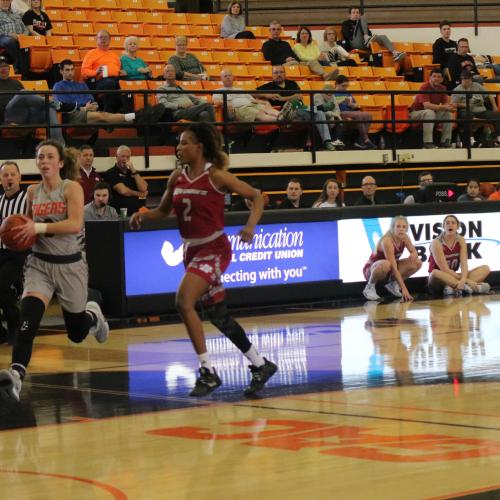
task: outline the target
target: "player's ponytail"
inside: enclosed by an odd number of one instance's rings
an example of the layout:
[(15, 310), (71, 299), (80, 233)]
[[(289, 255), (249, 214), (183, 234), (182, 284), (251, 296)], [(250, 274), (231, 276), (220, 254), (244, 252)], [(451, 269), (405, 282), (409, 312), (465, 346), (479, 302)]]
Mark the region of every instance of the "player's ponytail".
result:
[(203, 155), (206, 161), (211, 163), (215, 168), (224, 169), (228, 167), (229, 161), (227, 154), (223, 151), (223, 140), (222, 135), (218, 129), (212, 125), (204, 122), (190, 124), (186, 129), (186, 130), (193, 134), (198, 142), (202, 144), (203, 148)]

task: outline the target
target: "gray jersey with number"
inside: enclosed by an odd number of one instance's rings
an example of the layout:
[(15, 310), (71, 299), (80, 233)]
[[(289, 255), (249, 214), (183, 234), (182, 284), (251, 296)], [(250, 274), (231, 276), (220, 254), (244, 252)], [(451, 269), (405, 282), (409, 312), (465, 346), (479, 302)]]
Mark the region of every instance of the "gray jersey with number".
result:
[[(62, 221), (68, 218), (67, 205), (64, 193), (66, 187), (70, 180), (64, 179), (56, 189), (48, 193), (44, 188), (43, 183), (38, 184), (35, 188), (34, 198), (32, 204), (32, 214), (34, 222), (42, 222), (49, 223)], [(80, 251), (80, 245), (78, 241), (78, 234), (54, 234), (46, 233), (39, 235), (37, 242), (33, 247), (33, 251), (46, 254), (59, 255), (69, 255), (74, 254)]]

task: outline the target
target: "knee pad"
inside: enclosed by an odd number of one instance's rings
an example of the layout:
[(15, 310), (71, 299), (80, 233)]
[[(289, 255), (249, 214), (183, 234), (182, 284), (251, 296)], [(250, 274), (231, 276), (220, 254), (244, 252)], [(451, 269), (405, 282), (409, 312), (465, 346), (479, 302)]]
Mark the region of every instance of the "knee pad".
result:
[(69, 339), (75, 343), (79, 343), (83, 341), (86, 337), (89, 331), (92, 321), (90, 315), (83, 311), (79, 313), (72, 313), (67, 311), (63, 309), (63, 316)]
[(247, 337), (245, 332), (239, 323), (235, 321), (233, 317), (230, 315), (225, 302), (219, 302), (208, 309), (207, 313), (210, 322), (217, 328), (242, 352), (246, 352), (250, 349), (251, 344)]
[(42, 318), (45, 311), (45, 304), (38, 297), (28, 296), (21, 300), (20, 315), (21, 319), (20, 323), (20, 327), (16, 337), (16, 344), (32, 344), (38, 330)]

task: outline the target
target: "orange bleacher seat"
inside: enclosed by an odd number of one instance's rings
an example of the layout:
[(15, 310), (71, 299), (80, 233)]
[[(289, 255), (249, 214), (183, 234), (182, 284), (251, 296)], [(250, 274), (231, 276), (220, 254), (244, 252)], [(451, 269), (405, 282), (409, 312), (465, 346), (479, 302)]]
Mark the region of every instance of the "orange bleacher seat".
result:
[[(369, 112), (372, 116), (372, 120), (385, 120), (385, 111), (383, 106), (377, 104), (375, 100), (373, 95), (356, 95), (356, 101), (361, 107), (362, 111)], [(384, 128), (384, 123), (370, 123), (368, 131), (369, 134), (375, 134), (381, 132)]]
[(212, 52), (212, 60), (221, 64), (236, 64), (240, 63), (239, 54), (233, 51), (219, 51), (215, 52)]
[(114, 50), (121, 49), (125, 48), (124, 47), (124, 37), (120, 35), (116, 36), (115, 34), (115, 36), (111, 36), (110, 41), (110, 48)]
[[(363, 90), (361, 88), (360, 81), (355, 80), (351, 80), (349, 81), (349, 85), (348, 87), (349, 91), (359, 91)], [(353, 97), (357, 98), (357, 96), (355, 96)]]
[[(151, 44), (151, 38), (147, 36), (140, 36), (134, 35), (136, 36), (138, 40), (138, 44), (140, 49), (148, 49), (148, 50), (153, 48), (157, 49), (157, 47)], [(124, 38), (126, 38), (125, 35)]]
[(165, 83), (165, 81), (159, 80), (148, 80), (147, 83), (148, 89), (152, 90), (156, 90)]
[(150, 64), (149, 67), (151, 68), (152, 72), (151, 74), (152, 78), (158, 78), (163, 76), (164, 69), (165, 67), (165, 63), (153, 63), (155, 64)]
[(51, 49), (56, 48), (71, 48), (77, 46), (74, 41), (72, 35), (53, 35), (46, 38), (47, 45), (51, 47)]
[(387, 90), (394, 91), (400, 91), (411, 90), (407, 81), (388, 81), (387, 80), (386, 85)]
[(387, 106), (385, 112), (385, 120), (392, 120), (393, 114), (396, 121), (393, 131), (392, 123), (387, 123), (385, 127), (388, 132), (395, 132), (396, 134), (400, 134), (409, 129), (410, 125), (409, 123), (402, 123), (397, 120), (409, 120), (409, 110), (407, 104), (397, 104), (393, 107), (391, 106)]
[[(93, 35), (95, 38), (96, 32), (93, 23), (89, 22), (68, 22), (68, 32), (72, 34), (73, 36), (78, 35)], [(94, 37), (94, 46), (96, 45)]]
[(144, 11), (140, 13), (141, 22), (145, 23), (154, 24), (168, 24), (167, 22), (163, 20), (164, 13), (156, 11), (152, 12), (144, 12)]
[(191, 36), (191, 28), (189, 25), (183, 24), (185, 25), (177, 24), (179, 25), (173, 24), (168, 24), (167, 27), (166, 32), (163, 34), (174, 36), (184, 36), (188, 37)]
[(414, 101), (415, 95), (411, 94), (397, 94), (395, 97), (395, 101), (396, 105), (411, 107)]
[(301, 80), (303, 79), (302, 75), (300, 71), (300, 66), (298, 65), (291, 65), (289, 66), (285, 66), (286, 78), (288, 79), (297, 80)]
[(137, 12), (133, 10), (128, 10), (130, 11), (112, 11), (111, 15), (111, 19), (115, 22), (120, 24), (121, 23), (138, 23), (139, 19), (138, 18)]
[(186, 21), (188, 24), (195, 25), (212, 25), (211, 15), (207, 13), (190, 13), (186, 14)]
[(228, 66), (232, 73), (234, 78), (237, 79), (245, 80), (252, 79), (253, 81), (253, 77), (248, 74), (247, 66), (243, 65), (239, 64), (241, 65), (232, 65)]
[(253, 80), (240, 80), (236, 81), (233, 83), (234, 87), (240, 88), (243, 90), (255, 90), (257, 86), (257, 82), (256, 81), (252, 79)]
[(360, 81), (360, 85), (362, 90), (371, 91), (371, 90), (378, 91), (385, 91), (386, 89), (385, 82), (383, 81), (377, 80), (379, 81)]
[(495, 78), (495, 74), (493, 68), (479, 68), (478, 70), (480, 75), (486, 79), (491, 79)]
[[(120, 33), (125, 36), (135, 36), (140, 37), (144, 35), (143, 27), (143, 23), (123, 23), (119, 25)], [(149, 41), (149, 37), (147, 37), (148, 39)]]
[(250, 26), (246, 28), (247, 30), (252, 32), (256, 38), (268, 38), (269, 36), (269, 29), (268, 27), (256, 26)]
[(160, 50), (160, 56), (162, 61), (166, 62), (170, 59), (169, 58), (175, 55), (175, 51), (171, 50)]
[(424, 82), (414, 82), (408, 81), (410, 82), (407, 82), (409, 86), (410, 90), (415, 91), (419, 91), (423, 83)]
[(93, 2), (95, 9), (100, 10), (113, 10), (120, 9), (117, 0), (93, 0)]
[(200, 44), (200, 39), (195, 37), (189, 37), (187, 41), (189, 50), (193, 50), (202, 49), (201, 45)]
[(416, 53), (423, 54), (432, 54), (433, 52), (432, 43), (422, 42), (413, 42), (413, 48)]
[(163, 0), (143, 0), (143, 7), (148, 10), (151, 11), (167, 11), (171, 12), (172, 10), (168, 5), (168, 3)]
[[(134, 90), (148, 90), (147, 80), (119, 80), (119, 85), (121, 90), (127, 91)], [(144, 94), (128, 94), (133, 95), (134, 109), (136, 110), (144, 107), (145, 103)]]
[(432, 64), (432, 60), (433, 58), (432, 54), (411, 54), (409, 57), (409, 63), (413, 73), (415, 74), (419, 73), (422, 75), (423, 81), (428, 81), (432, 68), (438, 68), (441, 66), (438, 64)]
[(187, 19), (187, 15), (183, 13), (177, 13), (171, 12), (169, 13), (165, 13), (163, 16), (164, 22), (166, 22), (169, 24), (187, 25), (188, 23)]
[(500, 55), (492, 55), (491, 57), (492, 63), (496, 64), (500, 64)]
[(46, 37), (39, 35), (35, 36), (25, 35), (18, 35), (18, 41), (21, 49), (29, 49), (29, 69), (34, 73), (42, 73), (48, 71), (52, 65), (52, 61), (50, 48), (46, 43)]
[(64, 20), (68, 22), (83, 22), (87, 21), (87, 11), (85, 10), (71, 10), (65, 9), (62, 13), (62, 20)]
[(213, 28), (211, 25), (191, 25), (190, 30), (191, 34), (195, 36), (202, 37), (213, 37), (218, 36), (218, 34)]
[(222, 68), (219, 64), (206, 64), (204, 65), (206, 70), (207, 75), (211, 78), (219, 78)]
[(133, 10), (140, 11), (146, 10), (143, 4), (142, 0), (118, 0), (118, 3), (119, 7), (125, 11), (129, 11)]
[(226, 50), (239, 51), (239, 52), (244, 51), (250, 50), (247, 43), (248, 39), (223, 39), (224, 47)]
[(93, 9), (93, 5), (91, 1), (89, 0), (65, 0), (65, 7), (66, 7), (70, 9), (76, 10)]
[(200, 51), (191, 51), (191, 53), (195, 55), (197, 57), (199, 61), (203, 63), (207, 63), (216, 62), (212, 57), (212, 53), (208, 51), (202, 51), (204, 50)]
[(384, 67), (372, 67), (372, 71), (374, 76), (378, 77), (379, 79), (383, 79), (387, 81), (393, 80), (394, 81), (403, 80), (405, 76), (400, 76), (396, 74), (396, 70), (394, 66), (388, 66)]
[(34, 80), (26, 81), (22, 80), (21, 82), (26, 90), (35, 91), (39, 91), (37, 90), (44, 91), (49, 90), (48, 84), (46, 80)]
[(339, 75), (343, 75), (349, 78), (349, 67), (347, 66), (338, 66), (337, 68), (339, 72)]
[(372, 66), (348, 66), (349, 71), (349, 75), (351, 78), (355, 78), (369, 80), (375, 80), (379, 77), (373, 76)]
[(160, 54), (161, 53), (154, 49), (151, 49), (147, 50), (140, 50), (137, 52), (137, 56), (142, 59), (149, 65), (149, 64), (160, 63), (162, 60)]
[(96, 41), (94, 36), (88, 35), (75, 35), (77, 36), (73, 36), (73, 38), (77, 47), (81, 49), (88, 49), (95, 48), (96, 46)]
[(240, 61), (245, 63), (248, 64), (265, 64), (266, 62), (262, 53), (263, 52), (253, 52), (246, 51), (242, 52), (239, 52)]
[(334, 87), (334, 82), (327, 82), (316, 80), (312, 80), (308, 82), (311, 90), (324, 90), (324, 87), (326, 83), (332, 83)]
[(55, 21), (64, 21), (64, 15), (65, 9), (63, 8), (48, 8), (47, 7), (46, 12), (50, 19), (52, 23)]
[(98, 22), (94, 23), (94, 28), (96, 33), (101, 30), (105, 30), (111, 35), (120, 35), (120, 30), (119, 32), (118, 24), (113, 22)]
[(39, 35), (34, 36), (19, 34), (18, 37), (18, 41), (21, 49), (36, 47), (46, 47), (47, 45), (45, 36)]
[(199, 40), (200, 48), (207, 50), (225, 50), (225, 47), (224, 40), (220, 38), (213, 37), (210, 37), (206, 38), (202, 38)]
[(496, 92), (496, 98), (497, 106), (500, 110), (500, 83), (496, 82), (486, 82), (482, 85), (489, 91), (493, 91)]
[(204, 90), (217, 90), (221, 88), (223, 86), (221, 81), (218, 81), (214, 80), (212, 81), (202, 81), (202, 86)]
[(68, 30), (67, 23), (64, 21), (51, 21), (52, 23), (52, 35), (61, 35), (68, 34)]
[(261, 51), (262, 45), (264, 41), (265, 40), (259, 39), (247, 39), (246, 42), (248, 49), (255, 51)]
[(147, 35), (153, 37), (165, 37), (166, 35), (168, 26), (165, 24), (156, 24), (144, 23), (143, 26), (143, 31), (144, 35)]
[(117, 11), (107, 10), (92, 10), (88, 12), (87, 13), (87, 20), (94, 23), (95, 22), (105, 22), (112, 21), (113, 17), (112, 13)]
[(391, 98), (389, 94), (377, 94), (373, 96), (374, 98), (375, 104), (379, 106), (386, 107), (391, 105)]
[(256, 64), (254, 65), (249, 65), (247, 69), (250, 76), (251, 76), (257, 79), (264, 80), (272, 80), (272, 66), (269, 64)]
[(75, 65), (82, 62), (82, 58), (79, 49), (73, 48), (62, 48), (58, 49), (53, 49), (51, 52), (53, 64), (58, 64), (65, 59), (69, 59), (75, 63)]
[(222, 13), (221, 14), (215, 13), (217, 14), (211, 14), (211, 21), (213, 25), (220, 25), (222, 22), (226, 14)]
[(151, 44), (151, 46), (156, 48), (159, 50), (164, 50), (168, 49), (171, 50), (175, 50), (175, 38), (173, 37), (152, 37), (154, 38), (150, 38)]
[(53, 9), (60, 9), (65, 7), (65, 0), (48, 0), (44, 1), (44, 9), (48, 10)]
[(396, 51), (402, 52), (406, 52), (407, 55), (414, 53), (416, 53), (412, 42), (393, 42), (393, 45)]

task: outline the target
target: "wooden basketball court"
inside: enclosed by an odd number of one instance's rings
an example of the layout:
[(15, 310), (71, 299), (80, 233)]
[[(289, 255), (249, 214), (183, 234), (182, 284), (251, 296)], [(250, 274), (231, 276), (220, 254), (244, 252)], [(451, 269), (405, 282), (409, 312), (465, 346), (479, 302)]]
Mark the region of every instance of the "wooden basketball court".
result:
[[(3, 499), (120, 499), (263, 499), (392, 499), (500, 498), (500, 297), (495, 295), (433, 300), (423, 300), (410, 304), (368, 304), (336, 309), (304, 309), (279, 315), (242, 318), (242, 323), (261, 352), (279, 365), (279, 370), (259, 399), (245, 399), (241, 391), (250, 377), (244, 361), (232, 345), (208, 324), (209, 348), (224, 385), (207, 399), (196, 400), (186, 396), (196, 377), (197, 361), (181, 324), (114, 330), (107, 344), (100, 346), (92, 338), (79, 345), (71, 345), (63, 334), (38, 337), (28, 380), (24, 383), (21, 404), (13, 406), (0, 405), (0, 491)], [(8, 367), (11, 347), (1, 345), (0, 364)]]

